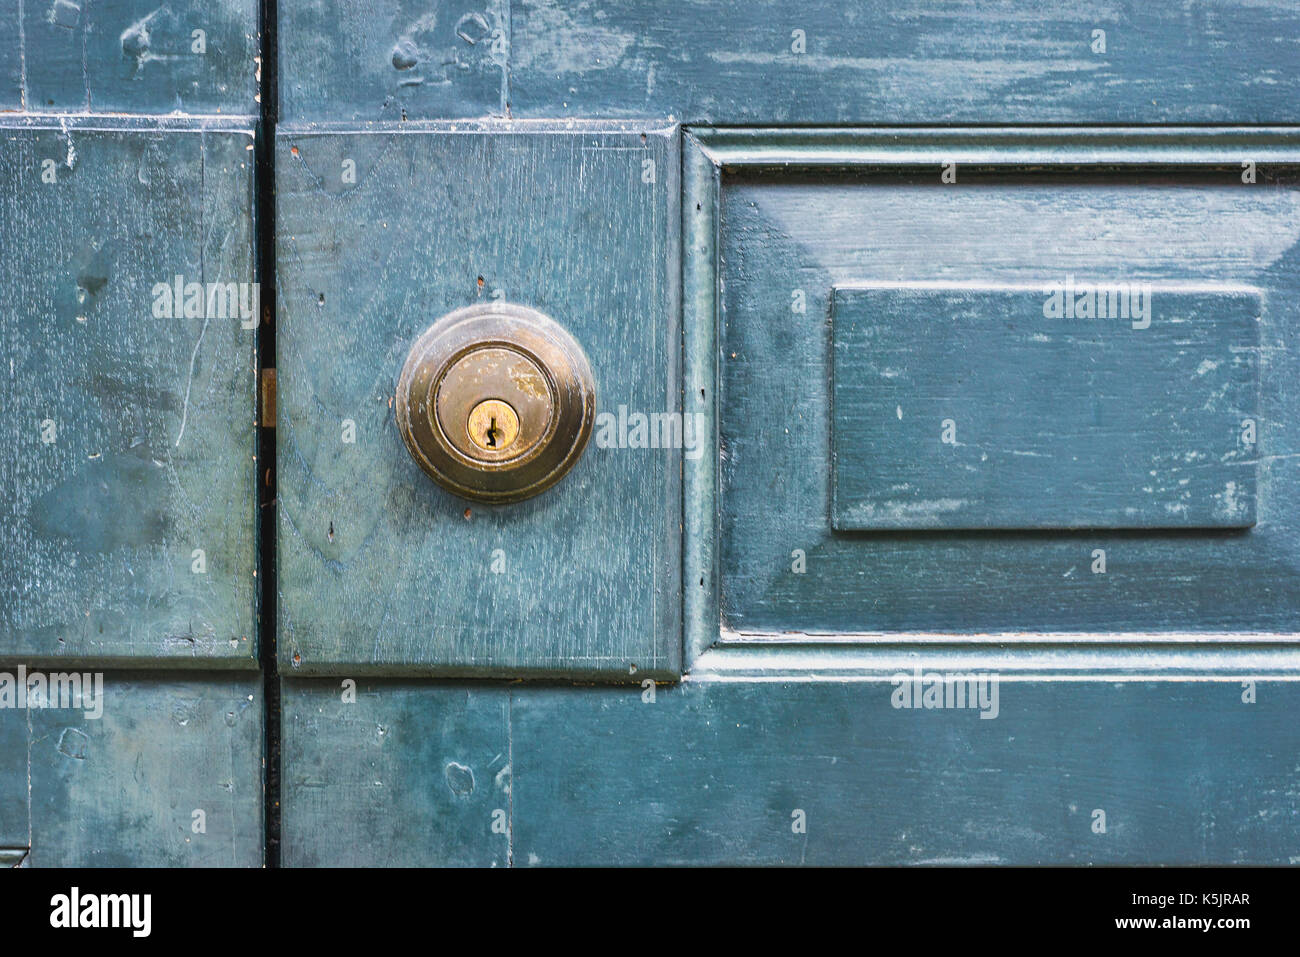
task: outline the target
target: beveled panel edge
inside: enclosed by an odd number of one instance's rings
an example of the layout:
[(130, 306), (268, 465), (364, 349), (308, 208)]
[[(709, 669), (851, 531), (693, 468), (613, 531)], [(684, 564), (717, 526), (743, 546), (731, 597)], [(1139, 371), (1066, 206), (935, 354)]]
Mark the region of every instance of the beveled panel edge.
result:
[(684, 458), (682, 482), (683, 505), (682, 552), (683, 671), (689, 673), (697, 657), (717, 641), (721, 621), (718, 555), (718, 366), (718, 248), (720, 169), (699, 140), (688, 131), (682, 131), (682, 282), (681, 287), (683, 350), (683, 409), (702, 413), (706, 418), (702, 456), (693, 462)]
[(931, 668), (996, 670), (1022, 680), (1212, 680), (1300, 679), (1300, 633), (1175, 633), (1125, 632), (939, 635), (916, 633), (817, 635), (798, 633), (744, 634), (728, 630), (721, 617), (718, 557), (718, 256), (722, 172), (737, 169), (935, 166), (950, 162), (1001, 167), (1221, 167), (1245, 162), (1300, 165), (1300, 126), (1003, 126), (799, 128), (682, 126), (682, 231), (683, 392), (710, 419), (704, 456), (683, 474), (683, 680), (887, 680), (922, 663)]
[(459, 119), (416, 119), (404, 121), (352, 120), (326, 121), (289, 121), (276, 124), (276, 134), (297, 136), (377, 133), (382, 134), (399, 133), (422, 134), (434, 133), (493, 134), (516, 133), (568, 133), (577, 135), (599, 133), (624, 133), (669, 136), (677, 134), (680, 125), (671, 117), (650, 116), (640, 119), (517, 119), (501, 117), (490, 117)]
[(1300, 126), (1222, 127), (1159, 126), (1045, 127), (1032, 126), (980, 127), (948, 127), (877, 127), (789, 129), (767, 128), (692, 128), (687, 131), (714, 164), (725, 169), (782, 167), (871, 166), (899, 167), (956, 164), (1005, 167), (1038, 166), (1232, 166), (1247, 160), (1257, 163), (1300, 163)]
[(1011, 681), (1207, 681), (1300, 680), (1300, 646), (1295, 635), (1242, 633), (1076, 633), (941, 635), (911, 633), (827, 636), (790, 634), (763, 636), (725, 632), (717, 644), (696, 658), (690, 680), (896, 681), (899, 677), (973, 675)]

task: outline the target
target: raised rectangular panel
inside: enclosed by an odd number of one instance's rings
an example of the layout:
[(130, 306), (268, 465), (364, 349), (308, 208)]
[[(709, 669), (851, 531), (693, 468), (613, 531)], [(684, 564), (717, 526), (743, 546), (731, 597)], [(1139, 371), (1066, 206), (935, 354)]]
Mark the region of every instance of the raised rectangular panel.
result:
[(836, 287), (831, 294), (833, 527), (838, 530), (1244, 528), (1255, 524), (1257, 442), (1243, 442), (1242, 423), (1257, 418), (1259, 290), (1227, 284), (1188, 286), (1136, 281), (1090, 283), (1073, 275), (1045, 284), (886, 283), (860, 287)]
[(0, 440), (8, 451), (0, 466), (0, 661), (31, 665), (54, 660), (173, 667), (255, 667), (255, 303), (252, 131), (239, 124), (49, 117), (7, 120), (0, 128)]
[[(23, 86), (22, 105), (29, 111), (79, 111), (111, 113), (257, 114), (260, 109), (257, 99), (260, 79), (258, 0), (44, 0), (16, 0), (19, 22), (6, 26), (4, 43), (13, 38)], [(0, 48), (0, 83), (4, 82), (5, 55)]]
[[(638, 447), (629, 434), (632, 418), (680, 411), (679, 237), (679, 140), (676, 128), (637, 124), (483, 124), (279, 130), (277, 147), (279, 651), (285, 672), (529, 676), (566, 675), (638, 682), (680, 670), (680, 449)], [(413, 343), (435, 320), (456, 308), (497, 300), (537, 309), (563, 326), (585, 351), (595, 378), (598, 417), (594, 437), (571, 472), (539, 496), (511, 505), (483, 505), (445, 492), (416, 465), (398, 433), (393, 405), (399, 374)]]
[[(1188, 634), (1281, 640), (1300, 629), (1300, 477), (1288, 464), (1300, 451), (1296, 393), (1300, 359), (1290, 344), (1300, 323), (1300, 210), (1294, 137), (1284, 130), (699, 130), (696, 159), (686, 158), (687, 405), (715, 412), (719, 455), (687, 465), (686, 571), (690, 649), (725, 641), (874, 637), (1057, 635), (1149, 643)], [(1152, 325), (1044, 317), (1047, 287), (1079, 282), (1152, 284)], [(943, 442), (949, 418), (956, 445)]]

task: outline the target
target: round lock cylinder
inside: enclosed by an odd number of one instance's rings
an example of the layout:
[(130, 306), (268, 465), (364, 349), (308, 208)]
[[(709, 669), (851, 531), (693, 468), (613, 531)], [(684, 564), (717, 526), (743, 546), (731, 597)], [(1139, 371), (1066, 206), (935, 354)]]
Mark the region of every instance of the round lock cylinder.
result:
[(398, 428), (413, 459), (440, 487), (475, 501), (505, 503), (532, 497), (553, 485), (577, 462), (589, 440), (595, 413), (595, 389), (589, 364), (580, 346), (558, 323), (536, 310), (513, 304), (493, 303), (459, 309), (438, 320), (414, 343), (399, 377), (395, 406)]

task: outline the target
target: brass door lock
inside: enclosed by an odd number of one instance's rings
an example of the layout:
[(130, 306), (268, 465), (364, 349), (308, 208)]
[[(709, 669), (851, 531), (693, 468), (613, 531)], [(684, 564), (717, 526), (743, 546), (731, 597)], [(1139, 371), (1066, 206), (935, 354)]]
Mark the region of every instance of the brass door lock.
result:
[(443, 316), (421, 335), (410, 351), (399, 378), (395, 405), (398, 428), (411, 455), (424, 471), (446, 490), (476, 501), (506, 503), (531, 497), (554, 485), (579, 459), (590, 437), (595, 411), (595, 389), (590, 367), (581, 347), (558, 323), (534, 309), (512, 304), (494, 303), (463, 308)]

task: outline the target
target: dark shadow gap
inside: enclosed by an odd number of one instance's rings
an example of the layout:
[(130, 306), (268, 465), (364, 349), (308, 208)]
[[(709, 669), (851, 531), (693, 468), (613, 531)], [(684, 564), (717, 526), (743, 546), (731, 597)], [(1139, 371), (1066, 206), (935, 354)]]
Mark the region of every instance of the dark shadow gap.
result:
[[(265, 393), (259, 388), (257, 472), (258, 503), (259, 651), (263, 678), (265, 789), (265, 828), (264, 863), (269, 869), (280, 866), (281, 722), (280, 678), (277, 669), (276, 498), (274, 407), (263, 401)], [(261, 0), (261, 103), (255, 184), (261, 315), (258, 337), (259, 380), (276, 367), (275, 317), (276, 313), (274, 140), (278, 109), (276, 38), (277, 0)], [(273, 370), (269, 382), (274, 385)]]

